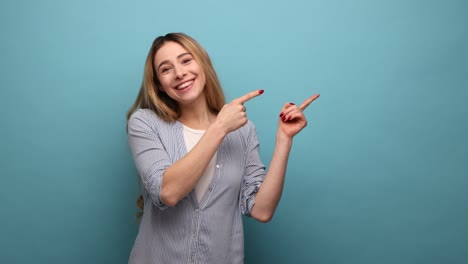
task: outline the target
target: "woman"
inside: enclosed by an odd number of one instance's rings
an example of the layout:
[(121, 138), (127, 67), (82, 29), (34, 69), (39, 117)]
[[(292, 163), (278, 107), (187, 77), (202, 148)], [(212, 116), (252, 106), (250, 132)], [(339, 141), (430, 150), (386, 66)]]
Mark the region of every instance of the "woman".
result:
[(259, 145), (254, 126), (246, 117), (244, 103), (262, 94), (263, 90), (254, 91), (225, 104), (222, 89), (207, 53), (193, 38), (181, 33), (171, 33), (155, 39), (146, 60), (143, 83), (136, 101), (127, 114), (129, 145), (142, 182), (142, 194), (144, 202), (144, 212), (137, 237), (128, 263), (244, 263), (242, 213), (262, 222), (267, 222), (272, 218), (281, 196), (287, 163), (293, 137), (307, 125), (303, 111), (318, 95), (309, 98), (299, 107), (292, 103), (286, 103), (281, 110), (274, 153), (267, 174), (258, 154)]

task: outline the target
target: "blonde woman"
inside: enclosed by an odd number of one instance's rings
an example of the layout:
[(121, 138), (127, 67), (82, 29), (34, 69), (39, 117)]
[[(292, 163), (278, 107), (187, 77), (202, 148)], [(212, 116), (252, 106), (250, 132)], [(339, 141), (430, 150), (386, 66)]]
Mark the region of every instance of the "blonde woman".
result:
[(128, 263), (201, 263), (206, 264), (243, 263), (244, 253), (242, 214), (252, 217), (261, 222), (267, 222), (272, 218), (281, 196), (287, 163), (294, 136), (308, 124), (302, 111), (320, 95), (314, 95), (307, 99), (299, 106), (287, 102), (280, 111), (275, 148), (268, 172), (259, 157), (259, 144), (253, 123), (247, 119), (244, 103), (262, 94), (263, 90), (253, 91), (226, 104), (220, 83), (207, 53), (194, 39), (182, 33), (171, 33), (154, 39), (146, 61), (143, 82), (136, 101), (127, 114), (129, 146), (137, 169), (141, 178), (144, 209), (139, 231)]

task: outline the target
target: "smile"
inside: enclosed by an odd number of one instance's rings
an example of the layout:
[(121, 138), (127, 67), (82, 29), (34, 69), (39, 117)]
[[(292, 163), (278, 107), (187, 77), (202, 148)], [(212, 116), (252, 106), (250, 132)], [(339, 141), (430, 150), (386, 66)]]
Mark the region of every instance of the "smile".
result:
[(178, 90), (184, 89), (185, 88), (189, 86), (194, 83), (194, 80), (190, 80), (185, 82), (184, 82), (179, 85), (178, 84), (175, 88)]

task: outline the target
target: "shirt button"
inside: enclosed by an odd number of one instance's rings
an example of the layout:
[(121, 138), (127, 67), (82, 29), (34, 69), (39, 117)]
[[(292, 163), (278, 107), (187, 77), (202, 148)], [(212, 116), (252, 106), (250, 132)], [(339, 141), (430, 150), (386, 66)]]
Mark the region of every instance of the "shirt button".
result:
[(217, 163), (216, 168), (220, 168), (220, 165), (218, 164)]

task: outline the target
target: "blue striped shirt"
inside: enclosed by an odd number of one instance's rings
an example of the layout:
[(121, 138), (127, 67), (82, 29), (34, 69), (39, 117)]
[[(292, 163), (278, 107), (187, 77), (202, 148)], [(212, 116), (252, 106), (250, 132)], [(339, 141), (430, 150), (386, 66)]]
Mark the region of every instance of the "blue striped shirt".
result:
[(183, 125), (179, 122), (166, 122), (157, 117), (150, 109), (140, 109), (133, 114), (128, 123), (128, 136), (130, 149), (142, 183), (142, 193), (144, 200), (144, 212), (136, 239), (129, 258), (130, 264), (157, 263), (197, 263), (204, 264), (243, 263), (244, 253), (244, 244), (242, 214), (249, 216), (254, 203), (255, 196), (265, 176), (265, 168), (259, 157), (259, 145), (254, 125), (250, 121), (239, 129), (228, 134), (219, 147), (216, 162), (214, 176), (202, 199), (198, 202), (194, 190), (175, 206), (170, 208), (161, 201), (160, 194), (163, 173), (172, 164), (183, 157), (187, 152), (183, 136)]

